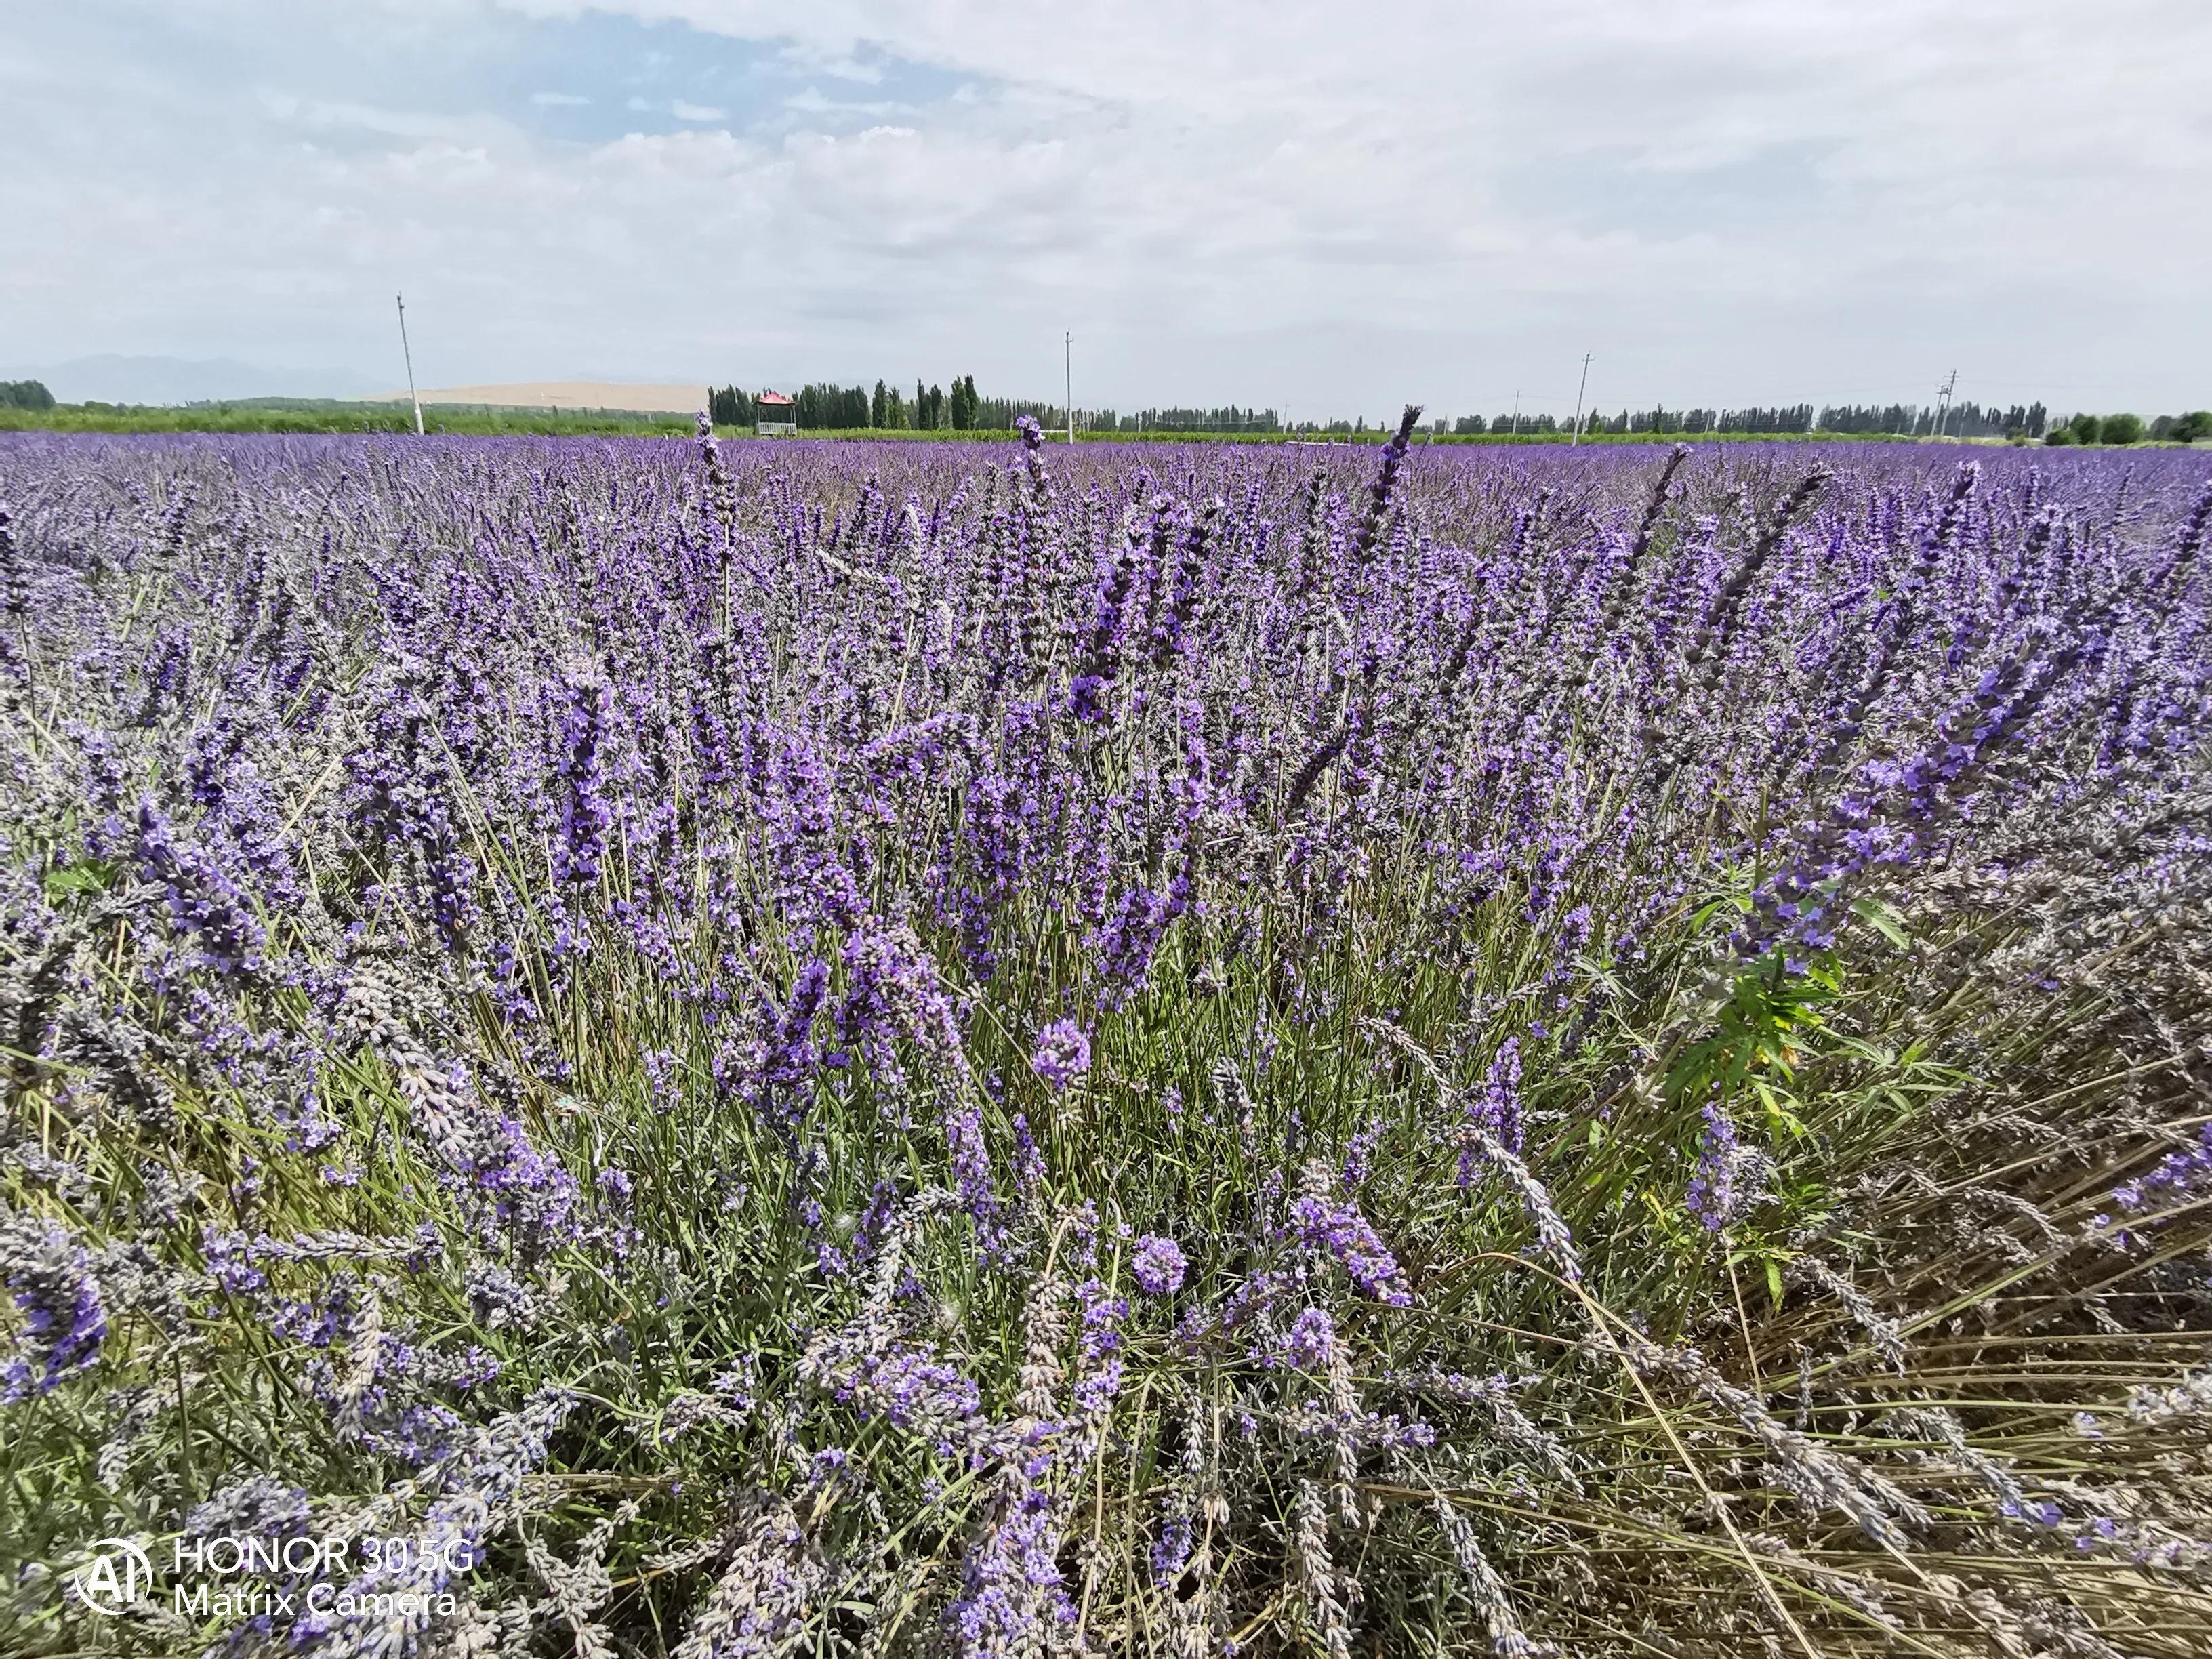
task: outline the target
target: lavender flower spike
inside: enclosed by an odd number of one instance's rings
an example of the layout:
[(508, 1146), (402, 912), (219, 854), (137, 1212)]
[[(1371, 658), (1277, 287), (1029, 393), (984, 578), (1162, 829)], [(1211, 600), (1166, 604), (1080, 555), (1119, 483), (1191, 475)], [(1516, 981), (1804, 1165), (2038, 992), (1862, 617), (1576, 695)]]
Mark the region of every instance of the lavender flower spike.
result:
[(1088, 1073), (1091, 1061), (1091, 1042), (1073, 1021), (1063, 1018), (1047, 1025), (1041, 1033), (1030, 1061), (1033, 1071), (1057, 1093), (1064, 1091)]
[(24, 1322), (13, 1355), (0, 1365), (0, 1403), (10, 1403), (51, 1392), (65, 1380), (89, 1368), (97, 1358), (108, 1330), (107, 1315), (86, 1251), (62, 1224), (9, 1215), (0, 1233), (0, 1270)]
[(1132, 1261), (1132, 1272), (1140, 1287), (1150, 1296), (1171, 1296), (1183, 1284), (1187, 1266), (1185, 1255), (1173, 1239), (1152, 1234), (1139, 1238)]

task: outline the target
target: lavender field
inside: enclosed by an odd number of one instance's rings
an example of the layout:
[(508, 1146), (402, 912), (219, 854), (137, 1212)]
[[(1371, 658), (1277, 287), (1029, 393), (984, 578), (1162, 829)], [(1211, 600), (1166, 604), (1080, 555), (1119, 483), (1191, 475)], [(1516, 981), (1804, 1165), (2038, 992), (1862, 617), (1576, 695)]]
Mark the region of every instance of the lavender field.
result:
[[(0, 1652), (347, 1655), (1352, 1654), (2191, 1656), (2212, 1644), (2212, 660), (2207, 457), (1911, 446), (1477, 450), (1045, 447), (0, 435)], [(89, 1607), (77, 1571), (97, 1544), (304, 1536), (415, 1540), (417, 1547), (243, 1576), (261, 1604)]]

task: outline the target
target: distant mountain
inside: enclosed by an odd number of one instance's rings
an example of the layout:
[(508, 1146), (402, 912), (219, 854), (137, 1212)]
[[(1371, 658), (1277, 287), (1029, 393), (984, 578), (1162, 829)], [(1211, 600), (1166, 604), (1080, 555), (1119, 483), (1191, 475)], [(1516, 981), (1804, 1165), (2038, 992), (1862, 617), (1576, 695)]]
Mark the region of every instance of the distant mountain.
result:
[(0, 370), (0, 379), (35, 379), (43, 382), (59, 401), (163, 404), (265, 397), (349, 398), (372, 394), (385, 389), (385, 381), (349, 370), (333, 368), (272, 368), (230, 359), (198, 360), (102, 354), (41, 365), (21, 365)]

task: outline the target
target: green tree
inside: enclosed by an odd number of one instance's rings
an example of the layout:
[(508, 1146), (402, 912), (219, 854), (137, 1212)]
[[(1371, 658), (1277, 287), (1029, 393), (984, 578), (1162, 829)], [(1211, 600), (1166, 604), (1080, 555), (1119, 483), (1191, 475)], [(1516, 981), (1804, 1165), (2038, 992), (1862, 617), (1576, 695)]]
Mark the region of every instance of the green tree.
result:
[(2079, 444), (2094, 444), (2099, 441), (2102, 423), (2098, 416), (2085, 413), (2078, 413), (2072, 416), (2067, 424), (2074, 434), (2074, 441)]
[(885, 382), (880, 378), (875, 382), (870, 404), (868, 424), (872, 428), (880, 429), (888, 426), (888, 395)]
[(2140, 417), (2132, 414), (2116, 414), (2105, 416), (2100, 423), (2099, 435), (2104, 443), (2111, 445), (2130, 445), (2142, 442), (2145, 435), (2145, 424)]
[(32, 410), (45, 410), (54, 407), (56, 400), (46, 386), (36, 379), (15, 381), (0, 381), (0, 407)]
[(2047, 434), (2044, 441), (2047, 447), (2072, 447), (2079, 442), (2073, 423), (2069, 422), (2054, 427)]
[(2176, 442), (2192, 443), (2212, 438), (2212, 411), (2198, 410), (2185, 414), (2176, 418), (2170, 435)]
[(733, 386), (709, 389), (708, 412), (711, 422), (718, 426), (736, 426), (750, 424), (753, 419), (751, 396)]
[(968, 430), (975, 428), (980, 401), (972, 375), (956, 376), (950, 393), (949, 423), (953, 429)]

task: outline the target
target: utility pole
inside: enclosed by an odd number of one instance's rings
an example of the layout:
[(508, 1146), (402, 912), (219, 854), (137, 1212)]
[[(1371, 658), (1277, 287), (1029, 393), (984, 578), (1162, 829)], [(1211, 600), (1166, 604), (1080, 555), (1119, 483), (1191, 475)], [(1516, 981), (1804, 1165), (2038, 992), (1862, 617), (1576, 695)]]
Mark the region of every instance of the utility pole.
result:
[(1512, 434), (1516, 436), (1518, 433), (1518, 409), (1521, 395), (1517, 388), (1514, 394), (1514, 407), (1512, 421)]
[(1571, 447), (1578, 444), (1583, 408), (1587, 383), (1587, 374), (1592, 354), (1586, 353), (1583, 362), (1581, 381), (1578, 386), (1577, 400), (1573, 432), (1571, 435)]
[(1956, 382), (1957, 370), (1954, 368), (1943, 386), (1939, 388), (1938, 412), (1934, 432), (1934, 437), (1941, 438)]
[(1072, 331), (1064, 331), (1064, 396), (1066, 402), (1067, 442), (1072, 446), (1075, 441), (1073, 404), (1072, 399)]
[(411, 368), (411, 352), (409, 348), (404, 322), (404, 295), (396, 295), (398, 319), (403, 343), (403, 354), (406, 365), (414, 416), (416, 431), (418, 436), (423, 435), (423, 423), (421, 406)]

